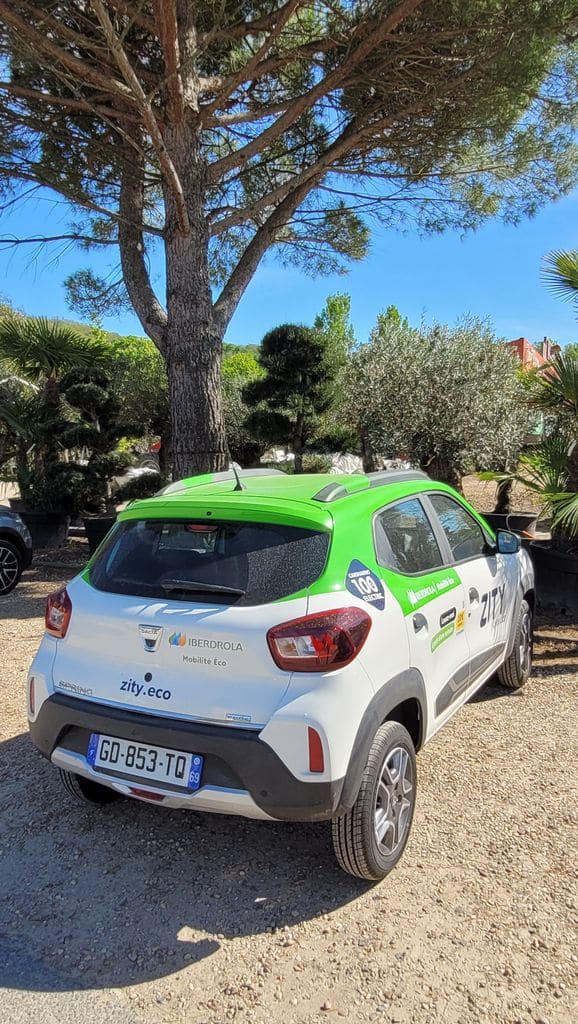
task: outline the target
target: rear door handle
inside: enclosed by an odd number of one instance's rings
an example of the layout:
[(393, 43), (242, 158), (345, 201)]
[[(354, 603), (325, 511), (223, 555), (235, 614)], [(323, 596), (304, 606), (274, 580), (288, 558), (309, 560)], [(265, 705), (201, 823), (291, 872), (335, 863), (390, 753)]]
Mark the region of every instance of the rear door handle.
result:
[(425, 628), (427, 631), (428, 624), (427, 620), (423, 614), (419, 613), (414, 614), (412, 619), (414, 631), (417, 633)]
[(469, 590), (469, 599), (471, 604), (479, 603), (479, 592), (472, 586)]

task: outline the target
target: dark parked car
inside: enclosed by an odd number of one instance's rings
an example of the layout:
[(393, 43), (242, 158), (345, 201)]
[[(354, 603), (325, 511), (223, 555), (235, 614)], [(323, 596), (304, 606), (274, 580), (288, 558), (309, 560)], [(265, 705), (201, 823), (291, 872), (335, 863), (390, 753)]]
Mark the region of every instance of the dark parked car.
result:
[(10, 593), (17, 584), (24, 570), (29, 567), (32, 561), (33, 553), (32, 539), (29, 531), (19, 514), (0, 505), (0, 597)]

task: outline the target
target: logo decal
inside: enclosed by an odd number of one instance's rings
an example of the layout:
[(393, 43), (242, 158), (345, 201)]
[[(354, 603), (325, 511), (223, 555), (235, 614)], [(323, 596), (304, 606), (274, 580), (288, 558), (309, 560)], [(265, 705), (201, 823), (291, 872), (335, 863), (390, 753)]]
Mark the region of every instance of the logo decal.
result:
[(456, 618), (456, 608), (454, 607), (447, 610), (441, 614), (440, 619), (440, 627), (443, 627), (454, 621)]
[(352, 560), (347, 571), (346, 582), (346, 588), (351, 594), (378, 609), (383, 610), (385, 606), (385, 592), (383, 583), (374, 572), (358, 560)]
[(170, 635), (168, 639), (171, 646), (176, 646), (181, 647), (185, 646), (186, 642), (186, 635), (184, 634), (174, 632)]
[(188, 636), (185, 633), (175, 632), (168, 637), (168, 641), (171, 646), (182, 647), (187, 646), (199, 649), (203, 649), (236, 652), (244, 650), (243, 646), (239, 641), (229, 640), (216, 640), (211, 638), (207, 638), (192, 636)]
[(461, 609), (457, 614), (456, 622), (455, 627), (456, 632), (460, 632), (464, 628), (465, 620), (465, 610)]
[(161, 639), (163, 631), (163, 627), (153, 625), (139, 624), (139, 632), (143, 641), (143, 644), (146, 651), (152, 652), (156, 651)]

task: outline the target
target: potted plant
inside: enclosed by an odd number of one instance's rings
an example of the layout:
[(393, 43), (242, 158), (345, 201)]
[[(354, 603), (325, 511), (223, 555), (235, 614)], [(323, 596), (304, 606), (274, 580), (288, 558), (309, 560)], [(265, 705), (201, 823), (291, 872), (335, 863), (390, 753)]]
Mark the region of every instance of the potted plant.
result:
[(549, 414), (547, 434), (540, 444), (522, 454), (517, 472), (500, 476), (519, 481), (536, 494), (544, 511), (551, 517), (551, 539), (547, 541), (532, 541), (530, 549), (536, 572), (538, 603), (544, 607), (553, 607), (567, 614), (578, 615), (578, 355), (571, 352), (557, 354), (550, 362), (547, 371), (534, 376), (532, 403)]

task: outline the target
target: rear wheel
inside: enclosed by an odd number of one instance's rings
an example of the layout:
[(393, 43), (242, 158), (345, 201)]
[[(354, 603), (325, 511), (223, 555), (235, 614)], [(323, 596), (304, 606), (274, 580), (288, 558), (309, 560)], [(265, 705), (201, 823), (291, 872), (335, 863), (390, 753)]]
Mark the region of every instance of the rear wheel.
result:
[(60, 769), (60, 775), (61, 781), (68, 793), (84, 803), (103, 805), (111, 803), (122, 797), (122, 795), (111, 789), (84, 777), (68, 771)]
[(511, 689), (519, 689), (524, 686), (531, 673), (532, 665), (533, 631), (532, 611), (528, 602), (524, 599), (521, 604), (515, 629), (514, 645), (510, 655), (499, 669), (497, 674), (500, 683), (504, 686)]
[(416, 797), (416, 764), (415, 751), (411, 738), (405, 728), (396, 722), (386, 722), (377, 730), (370, 751), (356, 802), (348, 813), (332, 821), (332, 836), (335, 855), (343, 870), (360, 878), (373, 881), (381, 880), (395, 867), (405, 848), (410, 832)]
[(0, 596), (10, 593), (16, 586), (21, 576), (23, 569), (23, 558), (21, 552), (12, 542), (2, 538), (0, 541)]

